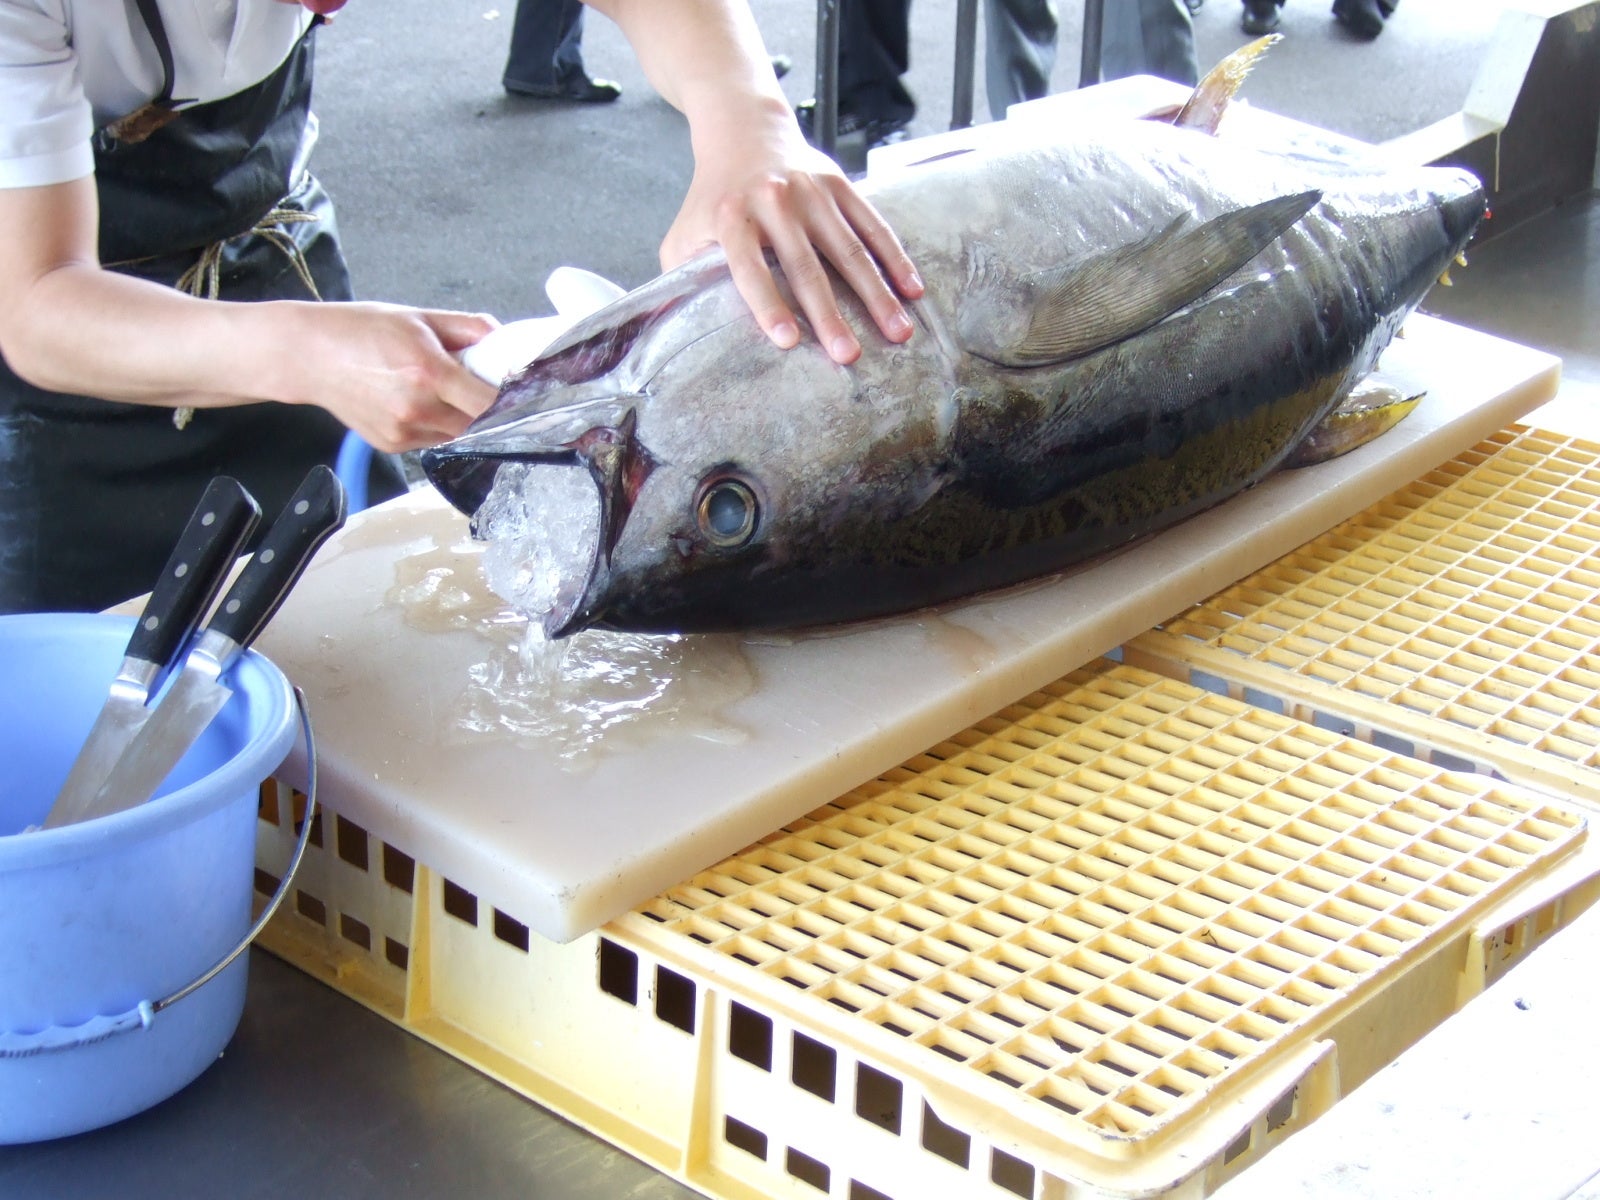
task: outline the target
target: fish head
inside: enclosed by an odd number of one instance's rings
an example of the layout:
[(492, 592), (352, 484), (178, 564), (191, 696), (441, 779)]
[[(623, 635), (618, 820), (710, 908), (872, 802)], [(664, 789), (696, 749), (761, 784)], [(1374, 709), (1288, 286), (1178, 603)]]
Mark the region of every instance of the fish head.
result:
[(423, 466), (433, 484), (453, 505), (470, 517), (473, 536), (494, 545), (500, 539), (530, 547), (511, 549), (545, 561), (528, 563), (526, 578), (545, 581), (531, 588), (515, 584), (495, 586), (544, 626), (547, 636), (558, 637), (582, 627), (590, 580), (604, 573), (611, 549), (654, 462), (637, 437), (636, 397), (579, 398), (566, 404), (520, 414), (508, 407), (503, 422), (468, 433), (423, 455)]
[(523, 607), (554, 639), (593, 626), (662, 632), (757, 626), (774, 590), (794, 584), (784, 569), (811, 554), (826, 518), (855, 494), (883, 431), (885, 405), (870, 382), (892, 369), (878, 347), (863, 348), (868, 366), (840, 367), (809, 337), (793, 350), (780, 350), (764, 336), (724, 272), (648, 300), (634, 293), (581, 324), (505, 385), (494, 406), (458, 439), (423, 452), (423, 470), (447, 500), (473, 517), (475, 535), (495, 544), (497, 515), (508, 505), (536, 523), (546, 488), (555, 480), (585, 479), (587, 517), (538, 541), (559, 562), (538, 603)]

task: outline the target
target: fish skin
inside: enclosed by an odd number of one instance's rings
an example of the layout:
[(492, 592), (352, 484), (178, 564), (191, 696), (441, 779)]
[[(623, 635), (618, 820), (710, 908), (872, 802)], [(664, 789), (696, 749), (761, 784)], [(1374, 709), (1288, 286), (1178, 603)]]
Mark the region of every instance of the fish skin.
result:
[[(868, 338), (855, 365), (838, 366), (810, 339), (784, 352), (763, 336), (714, 254), (669, 272), (578, 324), (504, 388), (494, 407), (460, 438), (423, 454), (424, 470), (453, 504), (474, 513), (499, 461), (587, 462), (606, 498), (604, 534), (579, 601), (540, 617), (553, 638), (594, 627), (657, 633), (800, 627), (902, 612), (1051, 573), (1195, 514), (1254, 484), (1278, 467), (1365, 374), (1436, 278), (1463, 247), (1485, 210), (1482, 187), (1464, 171), (1318, 166), (1173, 126), (1134, 122), (1058, 143), (978, 151), (910, 168), (863, 186), (920, 266), (927, 293), (910, 307), (917, 331), (905, 345)], [(1135, 333), (1118, 313), (1105, 319), (1105, 345), (1077, 328), (1060, 360), (1001, 366), (994, 348), (1028, 344), (1033, 315), (1019, 299), (1103, 265), (1110, 254), (1265, 203), (1314, 190), (1321, 200), (1226, 279), (1156, 313)], [(747, 544), (718, 546), (698, 518), (708, 482), (733, 477), (759, 502), (760, 520)], [(1160, 280), (1175, 264), (1133, 252), (1130, 261)], [(845, 288), (841, 300), (856, 328), (870, 328), (870, 317)]]

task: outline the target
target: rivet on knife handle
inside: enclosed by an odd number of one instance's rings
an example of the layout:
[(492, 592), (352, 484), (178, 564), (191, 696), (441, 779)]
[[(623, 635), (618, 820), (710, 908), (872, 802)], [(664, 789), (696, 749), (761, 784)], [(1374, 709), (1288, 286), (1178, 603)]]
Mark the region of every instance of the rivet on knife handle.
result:
[(149, 596), (127, 648), (127, 656), (159, 664), (162, 669), (173, 664), (226, 580), (227, 573), (261, 515), (259, 507), (247, 490), (232, 477), (216, 476), (209, 484)]
[(313, 468), (268, 531), (253, 557), (246, 563), (210, 621), (206, 633), (222, 635), (241, 647), (248, 647), (274, 615), (317, 550), (346, 520), (346, 496), (342, 485), (331, 469), (321, 465)]

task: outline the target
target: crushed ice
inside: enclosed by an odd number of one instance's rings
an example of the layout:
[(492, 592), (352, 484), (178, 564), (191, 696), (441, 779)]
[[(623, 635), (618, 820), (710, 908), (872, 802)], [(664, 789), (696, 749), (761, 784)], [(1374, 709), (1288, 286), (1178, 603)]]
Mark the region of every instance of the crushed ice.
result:
[(600, 506), (598, 490), (586, 467), (578, 465), (506, 463), (499, 468), (492, 488), (475, 517), (477, 536), (486, 542), (482, 569), (491, 588), (520, 612), (537, 622), (561, 604), (575, 604), (588, 580), (600, 535)]

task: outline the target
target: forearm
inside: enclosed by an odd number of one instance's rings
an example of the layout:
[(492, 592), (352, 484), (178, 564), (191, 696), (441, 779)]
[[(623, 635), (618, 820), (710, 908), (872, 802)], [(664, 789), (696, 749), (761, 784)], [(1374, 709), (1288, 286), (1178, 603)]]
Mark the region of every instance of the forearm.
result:
[(238, 390), (221, 367), (224, 357), (240, 335), (234, 306), (204, 303), (155, 284), (101, 269), (96, 252), (98, 205), (93, 178), (42, 187), (0, 190), (0, 352), (15, 373), (43, 389), (172, 406), (217, 401)]
[(654, 88), (687, 117), (697, 142), (716, 136), (732, 122), (748, 123), (753, 113), (765, 114), (775, 122), (793, 123), (792, 112), (773, 72), (760, 33), (743, 0), (586, 0), (617, 23), (627, 37)]
[(141, 404), (206, 407), (272, 399), (291, 400), (267, 349), (275, 339), (266, 326), (275, 324), (265, 306), (199, 300), (162, 286), (80, 262), (58, 266), (31, 281), (0, 314), (0, 349), (14, 372), (39, 388)]
[(409, 450), (456, 435), (493, 400), (493, 389), (467, 372), (452, 355), (493, 328), (492, 320), (478, 316), (379, 304), (272, 301), (241, 303), (197, 299), (154, 284), (85, 266), (60, 269), (37, 282), (24, 307), (12, 305), (0, 325), (0, 345), (16, 373), (41, 388), (139, 404), (207, 408), (269, 401), (324, 406), (381, 450)]
[(16, 374), (44, 389), (149, 405), (210, 407), (270, 401), (323, 406), (381, 450), (403, 451), (455, 436), (493, 400), (494, 389), (471, 375), (452, 355), (493, 329), (494, 320), (476, 315), (378, 304), (271, 301), (243, 303), (199, 299), (100, 267), (94, 250), (98, 213), (92, 178), (39, 188), (0, 190), (0, 351)]

